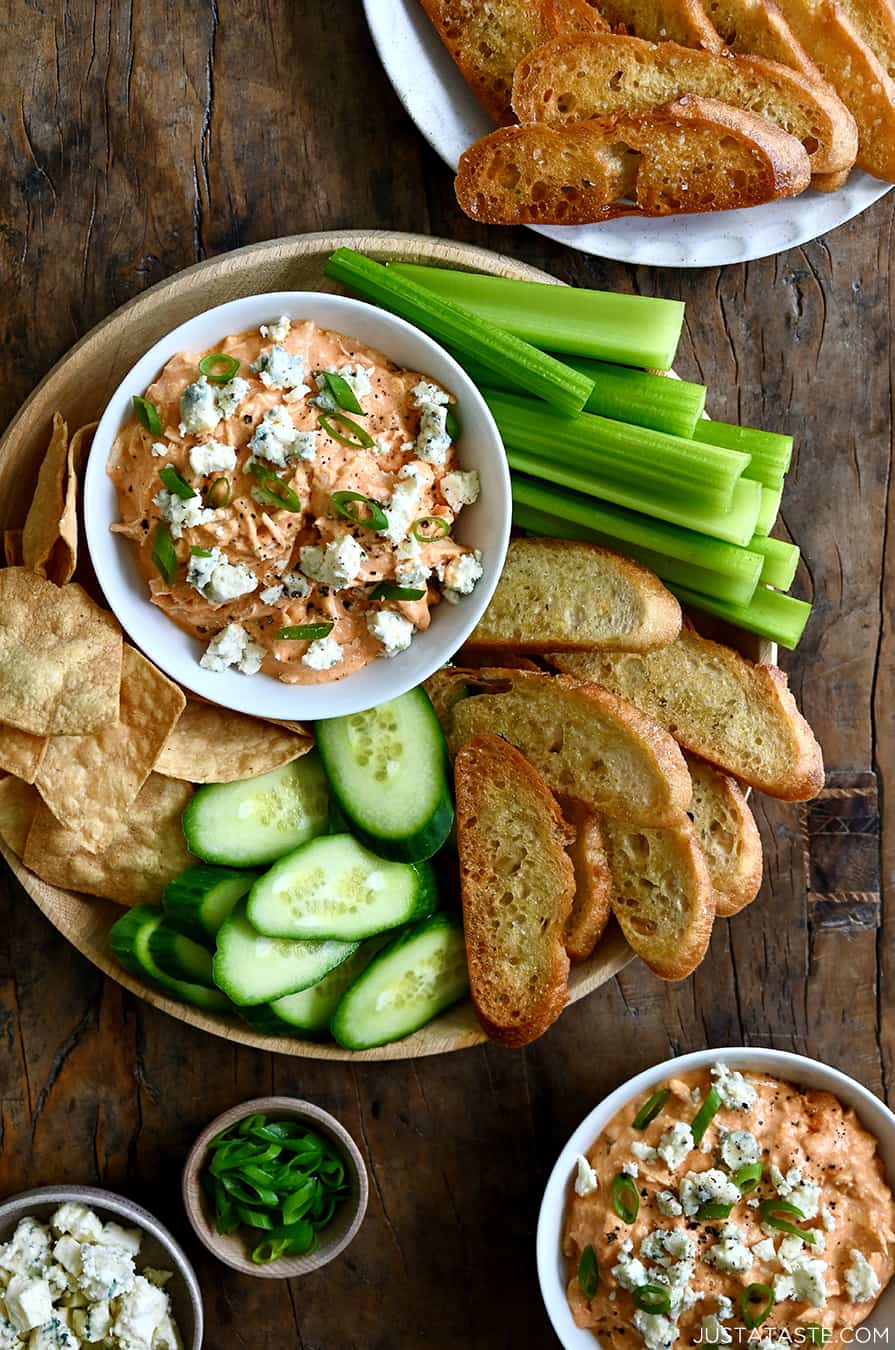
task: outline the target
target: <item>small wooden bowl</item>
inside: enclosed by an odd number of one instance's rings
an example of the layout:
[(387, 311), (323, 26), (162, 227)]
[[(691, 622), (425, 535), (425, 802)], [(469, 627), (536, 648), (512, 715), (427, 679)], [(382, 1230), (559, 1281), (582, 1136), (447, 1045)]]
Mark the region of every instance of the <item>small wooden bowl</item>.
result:
[[(326, 1265), (348, 1246), (361, 1226), (368, 1202), (369, 1183), (363, 1156), (349, 1133), (332, 1115), (312, 1103), (288, 1096), (273, 1096), (254, 1099), (232, 1108), (215, 1118), (198, 1137), (187, 1158), (182, 1177), (182, 1195), (187, 1215), (199, 1239), (212, 1254), (225, 1264), (243, 1274), (267, 1279), (287, 1279), (305, 1275)], [(200, 1183), (201, 1174), (208, 1159), (210, 1140), (234, 1124), (258, 1112), (277, 1120), (291, 1119), (302, 1122), (327, 1137), (345, 1162), (349, 1193), (336, 1212), (331, 1222), (319, 1235), (317, 1247), (306, 1255), (285, 1257), (260, 1266), (251, 1260), (249, 1242), (244, 1228), (229, 1235), (219, 1235), (214, 1225), (213, 1213)]]

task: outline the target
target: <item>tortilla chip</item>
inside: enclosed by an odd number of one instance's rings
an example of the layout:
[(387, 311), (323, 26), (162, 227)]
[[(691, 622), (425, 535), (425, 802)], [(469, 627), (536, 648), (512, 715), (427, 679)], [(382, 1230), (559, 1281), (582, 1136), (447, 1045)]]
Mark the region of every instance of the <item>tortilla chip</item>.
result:
[(23, 539), (23, 529), (8, 529), (3, 532), (3, 545), (4, 559), (7, 566), (17, 566), (22, 565), (23, 561), (22, 543)]
[(25, 568), (0, 568), (0, 721), (37, 735), (87, 735), (118, 718), (123, 639), (115, 617), (95, 604), (78, 584), (71, 583), (61, 588)]
[(299, 736), (265, 721), (191, 699), (160, 755), (155, 767), (158, 773), (195, 783), (228, 782), (254, 777), (297, 759), (311, 749), (313, 742), (309, 736)]
[(287, 729), (297, 735), (308, 738), (312, 738), (312, 733), (308, 727), (300, 723), (295, 721), (270, 718), (265, 718), (264, 721), (272, 725)]
[(90, 736), (52, 736), (34, 781), (40, 795), (62, 825), (80, 834), (83, 847), (97, 852), (106, 847), (148, 777), (166, 741), (187, 702), (181, 690), (132, 647), (124, 645), (119, 718)]
[(25, 845), (24, 864), (49, 884), (108, 898), (128, 906), (158, 902), (167, 883), (195, 862), (187, 850), (180, 818), (193, 793), (190, 784), (151, 774), (103, 853), (95, 853), (85, 849), (79, 832), (66, 830), (42, 801), (39, 805)]
[(76, 568), (78, 553), (78, 526), (77, 509), (80, 479), (90, 448), (97, 423), (92, 423), (76, 431), (69, 444), (63, 509), (59, 524), (58, 540), (47, 563), (46, 576), (60, 586), (71, 580)]
[(28, 783), (33, 783), (47, 747), (48, 738), (31, 734), (6, 725), (0, 725), (0, 771), (5, 771)]
[(21, 858), (25, 850), (26, 842), (40, 799), (35, 789), (14, 776), (9, 776), (0, 780), (0, 838), (12, 852)]
[(47, 576), (47, 564), (59, 536), (59, 523), (63, 512), (68, 450), (68, 427), (62, 416), (57, 411), (53, 418), (53, 427), (49, 445), (40, 467), (37, 485), (25, 524), (23, 536), (23, 560), (26, 566), (43, 576)]

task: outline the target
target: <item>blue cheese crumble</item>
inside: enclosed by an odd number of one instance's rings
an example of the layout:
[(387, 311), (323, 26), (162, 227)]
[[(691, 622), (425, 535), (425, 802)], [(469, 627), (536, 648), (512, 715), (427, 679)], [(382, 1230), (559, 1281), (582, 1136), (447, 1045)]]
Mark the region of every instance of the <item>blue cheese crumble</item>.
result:
[(330, 635), (310, 642), (308, 649), (302, 657), (302, 663), (310, 669), (317, 671), (327, 671), (341, 662), (343, 655), (343, 650), (339, 643)]
[(582, 1197), (597, 1191), (598, 1187), (597, 1173), (584, 1155), (578, 1155), (576, 1161), (576, 1175), (574, 1185), (575, 1193)]
[(186, 578), (188, 584), (192, 586), (211, 604), (219, 605), (253, 592), (258, 586), (257, 578), (248, 566), (242, 563), (231, 564), (219, 548), (215, 547), (206, 554), (191, 554), (188, 564)]
[(880, 1292), (880, 1281), (872, 1266), (859, 1249), (850, 1249), (851, 1262), (845, 1273), (845, 1284), (849, 1299), (853, 1303), (867, 1301), (875, 1297)]
[(393, 658), (410, 647), (415, 628), (411, 621), (396, 612), (383, 610), (366, 614), (367, 631), (383, 645), (383, 655), (388, 658)]
[(302, 396), (310, 392), (309, 387), (304, 383), (305, 375), (305, 366), (303, 358), (299, 355), (290, 354), (282, 345), (275, 344), (260, 354), (256, 362), (251, 365), (251, 370), (267, 388), (274, 390), (285, 390), (292, 391)]
[(239, 623), (231, 623), (212, 639), (200, 660), (200, 666), (214, 672), (222, 672), (233, 666), (242, 673), (249, 675), (257, 673), (260, 669), (264, 654), (264, 648), (252, 640), (244, 628)]

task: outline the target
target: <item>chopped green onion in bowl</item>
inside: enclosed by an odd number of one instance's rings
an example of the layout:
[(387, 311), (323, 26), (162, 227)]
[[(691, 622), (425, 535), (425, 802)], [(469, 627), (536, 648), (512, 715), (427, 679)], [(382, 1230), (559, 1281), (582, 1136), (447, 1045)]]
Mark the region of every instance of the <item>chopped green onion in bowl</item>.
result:
[(198, 366), (200, 373), (206, 377), (210, 383), (221, 384), (229, 382), (238, 372), (240, 368), (240, 362), (234, 357), (222, 352), (213, 352), (200, 359)]

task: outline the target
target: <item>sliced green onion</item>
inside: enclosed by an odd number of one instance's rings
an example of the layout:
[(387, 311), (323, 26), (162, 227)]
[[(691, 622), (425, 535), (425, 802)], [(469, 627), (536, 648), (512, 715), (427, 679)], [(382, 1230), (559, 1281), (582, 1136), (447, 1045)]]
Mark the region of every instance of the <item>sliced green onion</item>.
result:
[(426, 590), (400, 586), (389, 582), (381, 582), (370, 592), (370, 598), (408, 602), (417, 601), (426, 597)]
[(628, 1224), (634, 1224), (639, 1211), (639, 1194), (634, 1180), (628, 1175), (624, 1173), (618, 1173), (612, 1180), (612, 1206), (616, 1215)]
[(706, 1095), (691, 1125), (691, 1131), (696, 1146), (701, 1143), (710, 1124), (720, 1109), (722, 1104), (720, 1096), (716, 1088), (712, 1086)]
[(240, 368), (240, 361), (233, 356), (220, 352), (215, 352), (207, 355), (200, 359), (198, 366), (199, 372), (207, 378), (210, 383), (219, 384), (227, 383), (236, 375)]
[(462, 433), (459, 421), (452, 406), (448, 406), (446, 414), (445, 430), (452, 441), (456, 441)]
[(357, 525), (378, 531), (385, 531), (388, 527), (388, 520), (382, 507), (379, 503), (359, 492), (343, 490), (333, 494), (330, 500), (331, 506), (335, 513)]
[(258, 485), (253, 490), (256, 499), (263, 503), (294, 513), (301, 513), (302, 507), (300, 499), (284, 480), (256, 460), (250, 463), (249, 468)]
[(416, 519), (411, 526), (411, 534), (417, 540), (424, 543), (436, 541), (449, 535), (451, 527), (447, 520), (438, 516), (424, 516)]
[(652, 1094), (640, 1108), (633, 1119), (632, 1125), (635, 1130), (644, 1130), (662, 1111), (670, 1096), (670, 1088), (663, 1088)]
[(587, 1299), (592, 1299), (596, 1293), (599, 1282), (599, 1266), (593, 1246), (587, 1245), (582, 1251), (578, 1268), (578, 1280), (580, 1289)]
[(685, 316), (683, 303), (632, 294), (589, 290), (405, 263), (393, 263), (388, 269), (469, 310), (485, 323), (497, 325), (539, 347), (552, 351), (578, 354), (628, 366), (671, 369)]
[(635, 1305), (640, 1310), (655, 1315), (665, 1314), (670, 1308), (671, 1302), (670, 1290), (663, 1286), (652, 1284), (648, 1284), (635, 1288), (632, 1292), (632, 1299)]
[(493, 320), (484, 321), (469, 309), (434, 293), (423, 284), (350, 249), (340, 248), (332, 254), (326, 266), (326, 274), (382, 307), (400, 315), (442, 342), (512, 379), (516, 387), (543, 399), (570, 415), (580, 412), (592, 390), (592, 381), (505, 330), (507, 325), (495, 326)]
[(733, 1207), (733, 1203), (715, 1202), (708, 1202), (700, 1206), (695, 1216), (698, 1221), (717, 1220), (727, 1219), (732, 1211)]
[(800, 1209), (788, 1201), (771, 1198), (761, 1202), (759, 1212), (762, 1223), (773, 1230), (799, 1237), (808, 1244), (814, 1246), (817, 1241), (817, 1234), (812, 1229), (803, 1229), (790, 1222), (788, 1218), (796, 1218), (805, 1222), (806, 1217)]
[[(343, 413), (336, 412), (326, 414), (321, 413), (318, 420), (320, 425), (331, 438), (342, 444), (351, 448), (371, 448), (374, 444), (374, 440), (364, 428)], [(347, 435), (342, 433), (337, 427), (345, 427), (348, 431)]]
[(189, 500), (199, 495), (183, 478), (173, 465), (166, 465), (160, 470), (159, 477), (166, 488), (182, 500)]
[(157, 408), (151, 401), (139, 396), (134, 396), (132, 401), (136, 416), (145, 429), (153, 435), (160, 435), (162, 430), (161, 422)]
[(206, 496), (206, 504), (213, 509), (219, 509), (229, 503), (231, 492), (231, 483), (229, 477), (223, 476), (216, 479), (210, 484)]
[(334, 622), (321, 622), (302, 625), (281, 627), (274, 634), (275, 640), (317, 640), (327, 636), (333, 631)]
[(194, 545), (190, 549), (191, 556), (197, 557), (208, 558), (213, 556), (211, 551)]
[(329, 393), (339, 408), (349, 412), (364, 415), (364, 411), (351, 386), (345, 378), (337, 373), (329, 371), (322, 371), (322, 377)]
[(746, 1328), (753, 1329), (760, 1327), (769, 1318), (775, 1303), (775, 1297), (773, 1289), (769, 1285), (761, 1283), (754, 1283), (747, 1286), (743, 1291), (741, 1297), (741, 1308), (743, 1321)]
[(151, 557), (160, 574), (168, 585), (172, 584), (176, 569), (177, 562), (175, 546), (168, 526), (160, 520), (155, 529)]
[(763, 1178), (763, 1165), (759, 1162), (744, 1165), (734, 1172), (732, 1179), (742, 1195), (748, 1194), (757, 1188)]
[(750, 604), (744, 607), (692, 591), (675, 583), (667, 582), (668, 586), (684, 606), (704, 611), (725, 620), (735, 626), (754, 633), (789, 649), (795, 649), (803, 633), (811, 612), (811, 606), (805, 602), (762, 586), (758, 587)]

